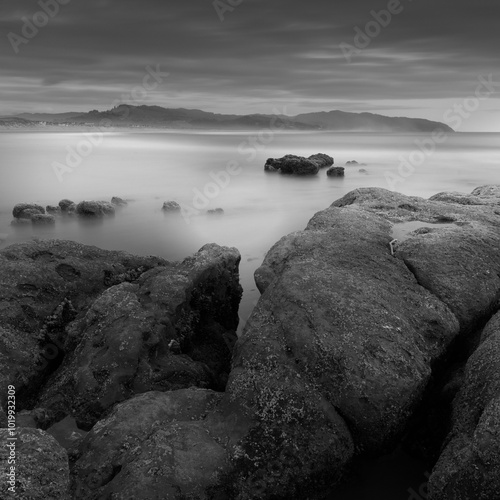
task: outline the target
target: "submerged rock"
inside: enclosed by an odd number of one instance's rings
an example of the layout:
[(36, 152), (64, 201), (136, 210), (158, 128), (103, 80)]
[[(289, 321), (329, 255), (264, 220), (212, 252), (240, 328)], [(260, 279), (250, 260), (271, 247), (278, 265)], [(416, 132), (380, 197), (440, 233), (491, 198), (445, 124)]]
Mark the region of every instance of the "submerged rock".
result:
[[(15, 452), (16, 456), (15, 469), (15, 493), (9, 490), (8, 476), (4, 474), (0, 486), (0, 497), (5, 499), (14, 498), (37, 500), (55, 499), (70, 500), (69, 489), (70, 483), (68, 457), (66, 452), (51, 435), (39, 429), (27, 428), (18, 428), (16, 433)], [(9, 448), (3, 445), (0, 450), (0, 465), (3, 472), (11, 468), (8, 462)], [(0, 439), (3, 443), (8, 443), (7, 439), (9, 435), (7, 429), (0, 429)]]
[(294, 175), (316, 175), (320, 169), (318, 162), (303, 157), (292, 155), (287, 155), (279, 159), (269, 158), (264, 166), (265, 171), (274, 172), (280, 172), (281, 174)]
[(217, 208), (215, 209), (211, 209), (207, 211), (207, 214), (212, 215), (222, 215), (224, 214), (224, 210), (221, 208)]
[(36, 214), (31, 217), (31, 221), (33, 225), (54, 225), (56, 221), (55, 217), (53, 215), (45, 214)]
[(332, 177), (343, 177), (345, 174), (345, 169), (342, 167), (332, 167), (327, 170), (327, 176)]
[(13, 217), (17, 219), (31, 219), (33, 215), (38, 214), (45, 214), (45, 209), (41, 206), (36, 204), (22, 203), (16, 205), (13, 210)]

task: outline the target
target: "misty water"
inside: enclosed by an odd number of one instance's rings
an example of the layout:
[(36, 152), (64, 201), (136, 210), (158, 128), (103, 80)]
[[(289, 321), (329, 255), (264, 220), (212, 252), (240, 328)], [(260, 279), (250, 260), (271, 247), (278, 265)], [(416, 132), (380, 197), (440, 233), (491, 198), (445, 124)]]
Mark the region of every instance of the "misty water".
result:
[[(241, 326), (245, 321), (259, 296), (252, 275), (272, 245), (288, 233), (304, 228), (311, 217), (351, 190), (360, 187), (379, 187), (396, 190), (405, 194), (428, 197), (441, 191), (468, 192), (483, 184), (500, 184), (500, 134), (452, 134), (441, 144), (430, 143), (428, 135), (325, 133), (203, 133), (140, 131), (106, 133), (100, 144), (88, 149), (89, 140), (98, 138), (82, 132), (0, 132), (0, 247), (35, 238), (62, 238), (111, 249), (146, 255), (157, 255), (169, 260), (179, 260), (195, 252), (206, 243), (212, 242), (238, 248), (242, 256), (240, 271), (244, 294), (240, 310)], [(54, 228), (11, 227), (13, 205), (22, 202), (56, 205), (63, 197), (78, 202), (85, 199), (110, 200), (113, 195), (129, 200), (128, 206), (118, 211), (115, 217), (99, 221), (83, 221), (76, 219), (59, 219)], [(386, 457), (360, 474), (364, 479), (336, 498), (348, 499), (381, 498), (376, 493), (378, 483), (386, 498), (409, 498), (408, 487), (418, 488), (425, 479), (423, 467), (397, 453), (392, 457)], [(354, 159), (361, 165), (347, 165), (344, 178), (328, 178), (324, 169), (315, 177), (301, 178), (265, 173), (263, 167), (267, 158), (293, 154), (307, 156), (320, 152), (334, 156), (336, 165), (341, 166)], [(69, 152), (78, 148), (86, 154), (78, 166), (58, 178), (53, 167), (54, 161), (65, 165)], [(166, 215), (161, 209), (164, 201), (177, 201), (184, 209), (184, 215)], [(221, 207), (225, 212), (220, 216), (207, 215), (206, 210)], [(427, 153), (422, 153), (416, 143), (426, 143)]]

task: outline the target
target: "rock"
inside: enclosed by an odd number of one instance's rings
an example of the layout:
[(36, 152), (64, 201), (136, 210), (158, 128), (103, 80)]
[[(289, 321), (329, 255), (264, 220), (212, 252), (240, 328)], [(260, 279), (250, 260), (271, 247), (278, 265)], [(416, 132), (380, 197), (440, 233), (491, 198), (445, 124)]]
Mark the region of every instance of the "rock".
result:
[(0, 405), (0, 428), (7, 428), (8, 424), (8, 421), (7, 416), (3, 408)]
[(429, 480), (429, 495), (432, 500), (488, 500), (499, 497), (500, 491), (500, 312), (484, 328), (488, 335), (483, 335), (481, 344), (466, 363), (465, 381), (454, 403), (453, 424), (446, 446)]
[(80, 447), (80, 459), (75, 463), (73, 488), (75, 500), (95, 500), (103, 498), (133, 498), (137, 500), (147, 500), (151, 498), (206, 498), (204, 492), (227, 467), (225, 463), (228, 440), (220, 431), (220, 424), (212, 417), (207, 417), (221, 400), (222, 394), (202, 389), (191, 388), (170, 392), (150, 392), (136, 396), (116, 406), (106, 419), (97, 423), (84, 440)]
[(36, 214), (32, 216), (31, 221), (33, 225), (54, 225), (56, 221), (55, 217), (53, 215), (43, 214)]
[[(16, 454), (15, 475), (15, 495), (7, 489), (11, 486), (8, 480), (8, 476), (4, 475), (0, 484), (0, 498), (15, 498), (35, 500), (44, 500), (51, 499), (70, 500), (69, 489), (70, 483), (68, 457), (66, 452), (51, 435), (39, 429), (17, 428)], [(8, 464), (9, 448), (3, 445), (0, 450), (0, 460), (2, 471), (11, 468)], [(7, 429), (0, 429), (0, 439), (3, 443), (7, 443), (8, 433)]]
[[(55, 240), (42, 241), (13, 245), (0, 250), (0, 388), (10, 384), (17, 386), (17, 410), (31, 409), (45, 379), (62, 361), (66, 352), (71, 352), (80, 339), (70, 339), (65, 330), (78, 313), (83, 314), (101, 293), (118, 282), (136, 279), (144, 272), (160, 265), (165, 266), (167, 261), (152, 257), (137, 257), (124, 252), (111, 252), (71, 242)], [(5, 394), (0, 394), (0, 404), (4, 402)]]
[(162, 209), (165, 212), (179, 212), (181, 211), (181, 207), (177, 202), (173, 201), (167, 201), (169, 202), (164, 202)]
[(104, 201), (82, 201), (77, 205), (76, 210), (77, 214), (82, 217), (99, 218), (103, 217), (107, 215), (115, 215), (115, 207), (111, 203)]
[(317, 154), (311, 155), (308, 159), (316, 163), (317, 163), (318, 167), (321, 168), (332, 166), (334, 163), (334, 159), (330, 156), (325, 154), (319, 153)]
[(475, 189), (471, 194), (467, 194), (458, 192), (441, 192), (431, 197), (430, 200), (435, 201), (439, 201), (449, 203), (454, 203), (464, 205), (500, 205), (500, 186), (485, 186)]
[(268, 158), (264, 168), (265, 171), (274, 172), (279, 172), (282, 174), (293, 175), (316, 175), (318, 172), (320, 167), (316, 161), (312, 161), (303, 157), (292, 155), (287, 155), (279, 159)]
[(33, 215), (38, 214), (45, 214), (45, 210), (41, 205), (33, 204), (22, 203), (16, 205), (13, 210), (13, 214), (14, 218), (21, 219), (31, 219)]
[(62, 212), (65, 213), (69, 213), (76, 212), (76, 205), (73, 201), (66, 199), (64, 199), (59, 202), (59, 206)]
[(474, 196), (485, 197), (495, 197), (500, 200), (500, 185), (485, 185), (487, 186), (482, 186), (477, 188), (473, 190), (471, 194)]
[(112, 204), (120, 207), (128, 205), (128, 202), (119, 197), (113, 197), (111, 201)]
[(346, 165), (359, 165), (359, 163), (355, 160), (351, 160), (353, 161), (348, 161), (347, 160)]
[(222, 215), (224, 214), (224, 210), (221, 208), (217, 208), (215, 209), (211, 209), (207, 211), (207, 214), (212, 215)]
[(327, 171), (327, 176), (332, 177), (343, 177), (345, 174), (345, 169), (342, 167), (330, 167)]
[[(229, 371), (232, 352), (230, 347), (235, 341), (241, 288), (238, 281), (238, 267), (240, 256), (237, 250), (214, 245), (204, 246), (198, 253), (179, 264), (156, 268), (143, 274), (134, 283), (124, 282), (110, 287), (95, 300), (82, 318), (67, 327), (67, 336), (80, 340), (75, 351), (65, 359), (58, 371), (51, 377), (36, 404), (54, 414), (57, 421), (71, 413), (80, 428), (89, 429), (109, 407), (138, 393), (154, 390), (173, 390), (192, 386), (224, 391)], [(173, 349), (173, 342), (177, 343), (178, 349)]]
[(54, 206), (48, 205), (47, 204), (46, 209), (47, 214), (54, 215), (60, 215), (62, 210), (61, 211), (61, 207), (57, 206), (58, 207)]
[(368, 174), (368, 171), (365, 169), (359, 169), (359, 172), (364, 174)]

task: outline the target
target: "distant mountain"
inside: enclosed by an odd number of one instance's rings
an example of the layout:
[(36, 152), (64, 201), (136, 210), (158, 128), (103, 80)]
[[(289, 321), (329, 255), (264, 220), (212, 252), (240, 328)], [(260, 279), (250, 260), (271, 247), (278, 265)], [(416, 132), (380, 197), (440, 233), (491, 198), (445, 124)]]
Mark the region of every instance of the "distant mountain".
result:
[(173, 109), (156, 106), (135, 106), (123, 104), (110, 110), (101, 112), (94, 110), (87, 113), (37, 114), (20, 114), (16, 118), (37, 122), (45, 122), (55, 124), (98, 126), (106, 123), (115, 127), (147, 127), (177, 129), (216, 129), (221, 130), (244, 129), (259, 129), (268, 128), (272, 125), (288, 130), (360, 131), (369, 132), (431, 132), (439, 128), (448, 132), (454, 132), (451, 128), (443, 123), (426, 120), (401, 117), (390, 117), (368, 113), (350, 113), (339, 111), (322, 112), (302, 114), (295, 116), (255, 114), (249, 115), (225, 115), (194, 109)]

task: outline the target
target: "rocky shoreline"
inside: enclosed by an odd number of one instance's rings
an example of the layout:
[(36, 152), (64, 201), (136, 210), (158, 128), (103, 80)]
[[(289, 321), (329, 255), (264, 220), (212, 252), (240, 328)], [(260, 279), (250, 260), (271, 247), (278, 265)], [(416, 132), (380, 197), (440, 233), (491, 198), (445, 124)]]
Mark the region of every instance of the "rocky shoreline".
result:
[[(470, 193), (440, 193), (427, 200), (375, 188), (356, 189), (314, 216), (305, 229), (284, 237), (272, 247), (254, 276), (261, 296), (240, 338), (236, 337), (240, 296), (238, 250), (211, 244), (179, 263), (103, 250), (66, 241), (41, 241), (11, 246), (0, 251), (0, 400), (5, 410), (7, 386), (16, 386), (17, 411), (31, 416), (31, 426), (19, 427), (19, 498), (128, 499), (317, 499), (343, 482), (360, 462), (401, 447), (429, 464), (428, 497), (432, 500), (500, 499), (500, 186), (483, 186)], [(65, 450), (45, 431), (68, 416), (88, 433)], [(287, 165), (313, 171), (333, 165), (333, 158), (270, 160), (268, 170), (286, 173)], [(417, 228), (396, 239), (400, 229), (418, 222)], [(2, 440), (7, 437), (7, 420), (0, 414)], [(5, 449), (0, 459), (6, 467)]]

